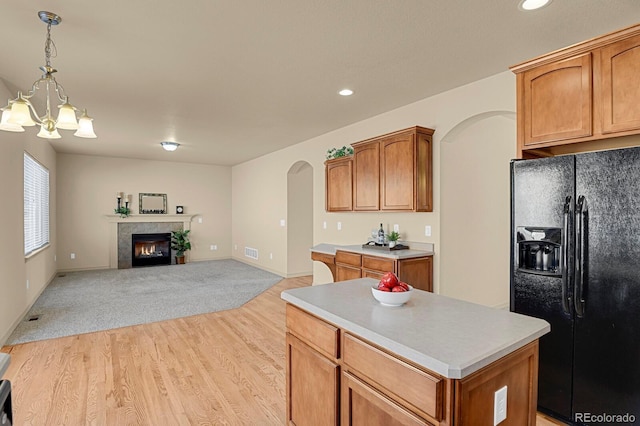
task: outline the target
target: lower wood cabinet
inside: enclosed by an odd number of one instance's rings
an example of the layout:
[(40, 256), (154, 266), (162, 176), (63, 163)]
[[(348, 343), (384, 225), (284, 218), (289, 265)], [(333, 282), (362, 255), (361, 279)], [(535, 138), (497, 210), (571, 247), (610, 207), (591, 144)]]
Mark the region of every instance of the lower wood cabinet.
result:
[[(335, 259), (335, 270), (334, 281), (336, 282), (365, 277), (380, 279), (385, 272), (392, 272), (396, 274), (400, 280), (406, 282), (416, 288), (427, 291), (433, 292), (432, 274), (433, 274), (432, 256), (427, 256), (405, 259), (396, 259), (379, 256), (365, 255), (338, 250), (337, 249)], [(325, 261), (320, 259), (313, 259), (316, 260)], [(333, 265), (327, 265), (331, 268)]]
[(537, 340), (511, 353), (462, 379), (450, 379), (405, 360), (393, 353), (370, 343), (288, 303), (287, 306), (286, 364), (287, 370), (287, 424), (299, 426), (344, 425), (388, 426), (393, 425), (430, 426), (493, 425), (493, 400), (495, 392), (504, 386), (508, 386), (507, 403), (507, 417), (500, 426), (536, 426), (538, 356), (538, 344)]
[(289, 423), (300, 426), (307, 425), (339, 425), (339, 366), (291, 334), (287, 332), (287, 369), (289, 373), (287, 377), (287, 393), (288, 405), (287, 416)]
[(341, 425), (382, 426), (408, 425), (423, 426), (432, 424), (417, 416), (369, 385), (348, 372), (343, 372), (342, 376), (341, 397)]

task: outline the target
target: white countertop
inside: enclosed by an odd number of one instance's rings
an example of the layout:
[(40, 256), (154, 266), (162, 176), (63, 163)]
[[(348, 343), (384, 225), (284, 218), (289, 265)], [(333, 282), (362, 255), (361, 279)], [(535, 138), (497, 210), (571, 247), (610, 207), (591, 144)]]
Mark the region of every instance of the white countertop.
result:
[(0, 378), (3, 378), (2, 377), (8, 368), (10, 363), (10, 355), (9, 355), (5, 353), (0, 353)]
[[(403, 259), (420, 257), (434, 255), (433, 250), (415, 250), (413, 249), (388, 251), (371, 248), (370, 249), (364, 248), (360, 245), (339, 245), (324, 243), (311, 247), (310, 251), (320, 253), (331, 255), (335, 255), (337, 250), (346, 251), (366, 255), (370, 255), (395, 259)], [(428, 245), (432, 247), (429, 243)]]
[(401, 307), (388, 307), (380, 305), (373, 297), (370, 288), (379, 282), (369, 277), (342, 282), (287, 290), (281, 294), (282, 299), (339, 327), (418, 364), (447, 378), (461, 379), (550, 332), (550, 325), (543, 320), (450, 298), (415, 289), (411, 300)]

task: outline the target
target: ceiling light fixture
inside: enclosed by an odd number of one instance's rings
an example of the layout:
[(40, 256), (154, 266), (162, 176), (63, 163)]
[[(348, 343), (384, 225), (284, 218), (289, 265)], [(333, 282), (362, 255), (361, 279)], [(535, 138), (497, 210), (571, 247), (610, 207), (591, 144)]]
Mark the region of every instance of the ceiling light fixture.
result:
[[(82, 112), (78, 121), (76, 117), (77, 108), (70, 104), (63, 86), (58, 83), (53, 75), (58, 71), (51, 66), (50, 58), (57, 55), (57, 50), (55, 44), (51, 39), (51, 26), (60, 24), (61, 17), (52, 12), (40, 11), (38, 15), (41, 21), (47, 24), (47, 35), (45, 45), (45, 54), (46, 64), (40, 68), (44, 73), (42, 77), (34, 82), (30, 90), (26, 95), (19, 91), (17, 98), (9, 101), (7, 106), (2, 109), (2, 117), (0, 121), (0, 130), (19, 132), (24, 131), (24, 126), (31, 126), (40, 125), (40, 130), (37, 136), (48, 139), (61, 139), (58, 129), (75, 130), (74, 136), (85, 138), (96, 138), (93, 128), (92, 118), (87, 115), (86, 108)], [(39, 115), (30, 100), (40, 88), (41, 83), (46, 89), (46, 110), (44, 115)], [(55, 95), (60, 102), (57, 120), (53, 118), (50, 104), (52, 96), (51, 91), (55, 91)]]
[(349, 96), (353, 94), (354, 93), (353, 90), (349, 89), (343, 89), (338, 92), (341, 96)]
[(179, 143), (173, 142), (162, 142), (160, 143), (164, 150), (169, 151), (175, 151), (180, 145)]
[(546, 6), (551, 3), (551, 0), (523, 0), (519, 3), (519, 7), (521, 10), (528, 11), (539, 9)]

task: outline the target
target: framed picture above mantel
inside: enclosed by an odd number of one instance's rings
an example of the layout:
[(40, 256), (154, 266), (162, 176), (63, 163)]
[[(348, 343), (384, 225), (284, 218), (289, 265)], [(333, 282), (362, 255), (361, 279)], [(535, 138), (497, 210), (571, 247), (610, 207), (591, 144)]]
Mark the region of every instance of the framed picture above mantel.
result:
[(139, 214), (167, 214), (167, 195), (158, 193), (139, 193)]

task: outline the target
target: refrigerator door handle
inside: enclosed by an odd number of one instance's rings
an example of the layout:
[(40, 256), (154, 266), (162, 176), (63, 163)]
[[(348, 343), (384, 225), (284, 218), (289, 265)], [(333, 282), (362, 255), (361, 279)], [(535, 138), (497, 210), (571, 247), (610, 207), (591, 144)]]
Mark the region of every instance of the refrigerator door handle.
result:
[(575, 259), (575, 266), (574, 295), (574, 306), (576, 314), (579, 318), (583, 318), (585, 309), (584, 289), (586, 278), (586, 264), (585, 260), (586, 254), (585, 228), (586, 224), (586, 218), (588, 210), (585, 196), (578, 196), (576, 211), (576, 224)]
[(569, 275), (572, 270), (572, 266), (570, 260), (570, 252), (572, 232), (573, 208), (572, 196), (567, 196), (565, 202), (564, 208), (563, 229), (562, 256), (562, 263), (561, 267), (562, 279), (562, 307), (565, 314), (571, 315), (571, 298), (569, 294), (569, 287), (570, 279)]

